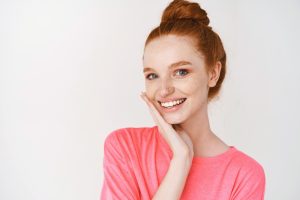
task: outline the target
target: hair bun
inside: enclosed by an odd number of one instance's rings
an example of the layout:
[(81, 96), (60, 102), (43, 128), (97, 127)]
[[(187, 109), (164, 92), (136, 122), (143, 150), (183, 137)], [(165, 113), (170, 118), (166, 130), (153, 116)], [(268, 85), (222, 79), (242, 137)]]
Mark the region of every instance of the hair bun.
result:
[(174, 0), (166, 7), (164, 11), (161, 19), (161, 23), (183, 19), (190, 19), (195, 20), (207, 26), (208, 26), (210, 21), (205, 10), (202, 9), (198, 3), (190, 2), (189, 2), (185, 0)]

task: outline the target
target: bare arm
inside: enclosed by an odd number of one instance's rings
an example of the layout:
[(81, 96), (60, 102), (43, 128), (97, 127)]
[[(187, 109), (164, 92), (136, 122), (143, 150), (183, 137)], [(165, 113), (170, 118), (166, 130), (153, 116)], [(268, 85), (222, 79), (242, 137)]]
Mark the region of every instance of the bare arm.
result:
[(168, 171), (160, 185), (157, 191), (153, 197), (152, 200), (164, 200), (169, 199), (176, 200), (180, 199), (183, 190), (185, 185), (186, 179), (189, 173), (190, 167), (190, 165), (188, 159), (183, 157), (182, 158), (176, 157), (171, 160), (170, 165)]
[(166, 140), (173, 152), (173, 157), (170, 163), (169, 168), (166, 174), (153, 198), (155, 200), (163, 200), (170, 199), (175, 200), (180, 199), (180, 197), (184, 188), (187, 177), (189, 173), (194, 154), (193, 149), (193, 144), (190, 138), (186, 132), (178, 125), (174, 125), (168, 124), (155, 107), (145, 93), (141, 95), (149, 107), (152, 116), (156, 124), (158, 125), (160, 132)]

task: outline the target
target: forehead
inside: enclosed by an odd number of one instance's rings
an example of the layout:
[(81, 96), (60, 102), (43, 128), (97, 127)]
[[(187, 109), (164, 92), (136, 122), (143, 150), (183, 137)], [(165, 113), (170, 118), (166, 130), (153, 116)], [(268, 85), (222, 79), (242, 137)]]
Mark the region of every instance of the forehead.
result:
[(189, 37), (185, 37), (172, 35), (163, 36), (154, 40), (147, 44), (144, 51), (143, 62), (144, 67), (149, 67), (153, 68), (158, 67), (168, 66), (171, 64), (181, 60), (185, 60), (190, 62), (194, 65), (203, 65), (204, 59), (203, 55), (197, 51), (193, 42)]

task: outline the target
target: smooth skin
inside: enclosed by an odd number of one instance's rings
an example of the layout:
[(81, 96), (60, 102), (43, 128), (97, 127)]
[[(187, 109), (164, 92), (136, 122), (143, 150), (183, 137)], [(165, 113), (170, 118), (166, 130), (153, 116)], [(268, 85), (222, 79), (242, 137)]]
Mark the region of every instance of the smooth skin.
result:
[[(145, 80), (146, 93), (141, 94), (142, 99), (146, 102), (152, 116), (161, 133), (166, 140), (173, 152), (173, 156), (167, 173), (157, 191), (153, 199), (180, 199), (192, 162), (194, 156), (199, 156), (206, 157), (215, 156), (226, 151), (229, 147), (211, 131), (209, 124), (207, 109), (207, 99), (209, 87), (214, 87), (219, 77), (221, 68), (221, 63), (217, 62), (212, 71), (207, 73), (205, 69), (205, 63), (203, 55), (193, 46), (193, 42), (187, 37), (168, 35), (153, 40), (145, 47), (143, 59)], [(174, 112), (164, 112), (158, 101), (166, 98), (187, 98), (180, 109)], [(170, 68), (171, 65), (180, 61), (186, 61), (190, 64), (183, 64)], [(185, 72), (183, 74), (177, 72)]]
[(154, 106), (149, 100), (147, 96), (142, 92), (141, 96), (149, 107), (150, 112), (154, 120), (158, 126), (163, 136), (167, 141), (171, 148), (173, 152), (173, 157), (170, 163), (169, 168), (164, 178), (155, 194), (151, 200), (179, 199), (182, 193), (191, 165), (194, 153), (193, 152), (193, 145), (191, 140), (189, 136), (179, 127), (174, 128), (164, 120)]

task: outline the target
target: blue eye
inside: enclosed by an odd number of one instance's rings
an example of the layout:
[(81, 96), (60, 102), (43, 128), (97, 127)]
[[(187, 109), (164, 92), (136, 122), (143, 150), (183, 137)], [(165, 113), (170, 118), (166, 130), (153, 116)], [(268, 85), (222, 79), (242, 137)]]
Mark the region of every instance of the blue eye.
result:
[[(178, 69), (180, 70), (176, 70), (176, 75), (177, 75), (179, 71), (179, 76), (184, 76), (188, 74), (189, 73), (188, 70), (184, 69)], [(146, 79), (150, 80), (154, 80), (152, 79), (157, 78), (157, 75), (153, 73), (151, 73), (147, 75), (146, 78)]]
[(157, 76), (153, 73), (151, 73), (147, 75), (146, 78), (146, 79), (151, 80), (154, 78), (148, 78), (152, 76), (150, 75), (154, 75)]
[(182, 76), (186, 76), (184, 75), (188, 74), (188, 70), (182, 69), (180, 69), (175, 72), (185, 72), (183, 73), (179, 73), (181, 77)]

